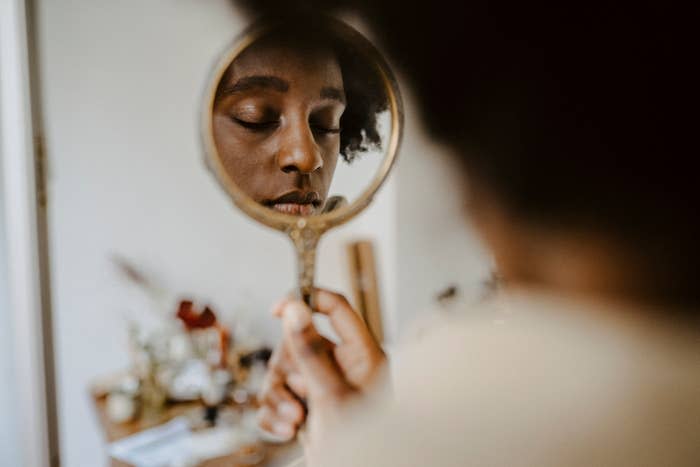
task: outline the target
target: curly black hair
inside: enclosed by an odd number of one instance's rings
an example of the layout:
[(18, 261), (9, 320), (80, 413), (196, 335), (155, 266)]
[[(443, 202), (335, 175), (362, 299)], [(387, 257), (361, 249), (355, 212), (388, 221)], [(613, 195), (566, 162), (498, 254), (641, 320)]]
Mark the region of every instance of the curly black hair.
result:
[[(287, 48), (292, 47), (311, 52), (321, 49), (330, 49), (338, 61), (343, 78), (346, 106), (340, 121), (340, 154), (345, 161), (350, 163), (359, 156), (371, 150), (382, 148), (382, 139), (378, 127), (378, 115), (388, 109), (388, 97), (380, 71), (377, 65), (368, 54), (365, 48), (321, 18), (303, 18), (287, 15), (282, 19), (278, 17), (267, 17), (260, 20), (261, 25), (267, 23), (273, 25), (259, 40), (263, 40), (267, 43), (280, 44)], [(217, 90), (217, 97), (228, 81), (233, 63), (224, 74)]]

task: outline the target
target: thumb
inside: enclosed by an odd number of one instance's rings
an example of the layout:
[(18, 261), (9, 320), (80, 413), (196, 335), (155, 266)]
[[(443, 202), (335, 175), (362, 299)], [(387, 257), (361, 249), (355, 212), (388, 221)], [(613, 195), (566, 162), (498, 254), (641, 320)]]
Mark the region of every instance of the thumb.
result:
[(305, 380), (310, 405), (337, 400), (349, 394), (353, 389), (346, 381), (343, 374), (333, 356), (332, 348), (327, 340), (318, 333), (312, 322), (312, 312), (304, 303), (297, 301), (289, 301), (284, 307), (282, 314), (285, 340), (290, 354), (299, 372)]

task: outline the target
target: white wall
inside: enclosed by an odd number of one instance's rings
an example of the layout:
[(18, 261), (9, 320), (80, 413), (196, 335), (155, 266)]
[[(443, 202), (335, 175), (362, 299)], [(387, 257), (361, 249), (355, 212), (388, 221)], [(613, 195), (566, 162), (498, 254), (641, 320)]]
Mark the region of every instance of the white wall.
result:
[[(175, 293), (189, 294), (211, 303), (228, 317), (247, 315), (255, 331), (272, 340), (277, 334), (277, 325), (268, 314), (269, 305), (290, 290), (296, 280), (291, 243), (279, 233), (268, 230), (245, 219), (233, 207), (205, 169), (199, 144), (197, 123), (199, 101), (212, 60), (245, 24), (224, 0), (97, 1), (93, 0), (51, 1), (39, 1), (42, 80), (49, 164), (50, 231), (62, 466), (73, 467), (106, 465), (101, 436), (87, 396), (91, 379), (127, 365), (125, 316), (149, 313), (148, 303), (136, 290), (120, 280), (109, 260), (114, 253), (127, 257)], [(359, 234), (377, 238), (383, 259), (392, 243), (391, 187), (387, 187), (367, 214), (322, 240), (318, 275), (323, 285), (345, 290), (347, 282), (342, 242)], [(394, 275), (386, 258), (381, 266), (388, 284)]]
[(404, 89), (406, 104), (406, 130), (397, 172), (396, 239), (397, 275), (395, 279), (399, 286), (399, 292), (396, 299), (396, 317), (395, 328), (398, 333), (422, 314), (435, 309), (435, 296), (451, 284), (458, 288), (457, 300), (469, 302), (480, 296), (484, 290), (484, 282), (490, 275), (491, 261), (478, 238), (468, 222), (465, 209), (465, 195), (463, 174), (450, 153), (444, 148), (430, 141), (421, 125), (409, 89)]

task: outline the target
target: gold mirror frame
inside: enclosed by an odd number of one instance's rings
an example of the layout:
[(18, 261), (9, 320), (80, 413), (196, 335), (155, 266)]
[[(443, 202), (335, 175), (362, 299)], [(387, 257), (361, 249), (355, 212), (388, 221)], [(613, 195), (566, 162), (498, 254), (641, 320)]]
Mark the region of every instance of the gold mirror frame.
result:
[(233, 41), (216, 62), (206, 87), (201, 115), (201, 135), (207, 165), (236, 206), (255, 220), (274, 229), (284, 232), (292, 239), (297, 252), (300, 295), (309, 305), (314, 276), (316, 247), (322, 234), (334, 227), (346, 223), (366, 208), (387, 177), (396, 160), (403, 132), (403, 105), (397, 82), (386, 61), (373, 44), (357, 31), (342, 21), (331, 17), (321, 17), (341, 38), (358, 47), (376, 67), (382, 79), (388, 98), (388, 107), (391, 117), (391, 130), (381, 166), (368, 186), (356, 200), (331, 212), (305, 217), (296, 216), (275, 211), (254, 201), (235, 184), (226, 173), (214, 141), (212, 118), (217, 87), (229, 65), (249, 46), (281, 23), (275, 20), (260, 20)]

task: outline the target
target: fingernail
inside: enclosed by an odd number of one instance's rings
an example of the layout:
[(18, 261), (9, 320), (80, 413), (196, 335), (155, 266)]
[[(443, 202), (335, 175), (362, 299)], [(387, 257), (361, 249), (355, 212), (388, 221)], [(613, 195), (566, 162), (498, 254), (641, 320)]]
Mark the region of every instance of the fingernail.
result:
[(280, 436), (285, 438), (289, 438), (293, 436), (293, 428), (289, 424), (280, 422), (273, 423), (273, 429), (276, 434)]
[(308, 308), (298, 302), (291, 302), (285, 306), (283, 316), (284, 323), (294, 332), (300, 332), (307, 328), (311, 323), (311, 315)]
[(286, 417), (291, 418), (296, 417), (298, 413), (297, 407), (293, 404), (288, 402), (281, 402), (277, 407), (278, 412), (282, 415)]

